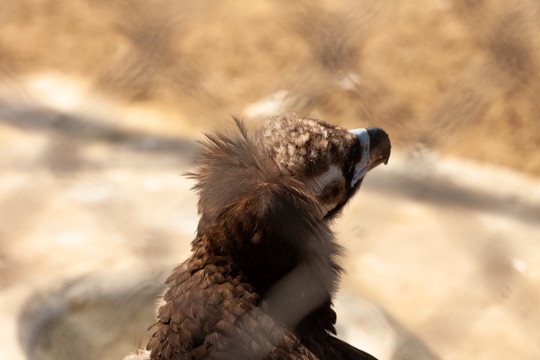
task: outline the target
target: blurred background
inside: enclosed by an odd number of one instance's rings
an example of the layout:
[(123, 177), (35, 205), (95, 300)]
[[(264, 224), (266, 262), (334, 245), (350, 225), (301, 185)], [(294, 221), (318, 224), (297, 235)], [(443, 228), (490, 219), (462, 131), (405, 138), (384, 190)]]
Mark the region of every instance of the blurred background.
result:
[(389, 133), (393, 145), (391, 161), (368, 176), (361, 190), (334, 225), (339, 241), (349, 250), (342, 262), (346, 270), (337, 305), (339, 336), (382, 359), (540, 359), (540, 3), (536, 0), (318, 0), (201, 0), (9, 0), (0, 3), (0, 359), (119, 359), (147, 342), (153, 321), (155, 301), (170, 270), (188, 256), (198, 219), (192, 183), (181, 175), (190, 170), (203, 132), (228, 125), (231, 113), (242, 117), (254, 130), (264, 117), (288, 110), (350, 128), (378, 125)]

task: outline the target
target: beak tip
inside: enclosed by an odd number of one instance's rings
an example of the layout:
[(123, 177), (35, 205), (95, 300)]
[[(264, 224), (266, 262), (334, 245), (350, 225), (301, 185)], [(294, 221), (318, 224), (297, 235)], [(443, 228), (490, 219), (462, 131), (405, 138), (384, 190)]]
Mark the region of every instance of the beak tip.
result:
[(368, 127), (367, 130), (370, 137), (371, 146), (371, 150), (375, 156), (379, 156), (383, 158), (383, 163), (386, 165), (389, 159), (391, 150), (391, 145), (389, 137), (387, 133), (383, 130), (379, 128), (373, 127)]

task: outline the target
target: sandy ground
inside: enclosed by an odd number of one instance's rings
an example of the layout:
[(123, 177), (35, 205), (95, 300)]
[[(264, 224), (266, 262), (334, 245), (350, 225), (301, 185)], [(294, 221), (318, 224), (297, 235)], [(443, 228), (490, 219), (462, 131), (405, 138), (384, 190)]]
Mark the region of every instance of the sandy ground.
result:
[(501, 0), (333, 1), (183, 1), (20, 0), (0, 2), (0, 359), (118, 359), (146, 342), (153, 317), (154, 302), (170, 269), (187, 255), (197, 222), (196, 199), (183, 173), (190, 169), (201, 133), (227, 122), (230, 114), (239, 114), (255, 129), (262, 117), (288, 109), (347, 127), (380, 126), (390, 134), (394, 150), (389, 165), (370, 173), (361, 191), (334, 226), (340, 242), (349, 250), (342, 263), (347, 270), (337, 304), (339, 332), (344, 338), (384, 359), (540, 359), (540, 178), (540, 131), (538, 94), (540, 90), (540, 8), (536, 0), (509, 2)]

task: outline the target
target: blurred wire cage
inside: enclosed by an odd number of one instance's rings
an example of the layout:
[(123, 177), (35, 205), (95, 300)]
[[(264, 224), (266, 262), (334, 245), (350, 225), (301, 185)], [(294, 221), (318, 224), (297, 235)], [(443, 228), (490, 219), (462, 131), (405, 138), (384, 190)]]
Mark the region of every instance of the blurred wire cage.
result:
[(1, 359), (119, 359), (148, 340), (146, 329), (153, 321), (155, 300), (170, 269), (186, 257), (197, 224), (196, 199), (182, 173), (190, 168), (201, 133), (226, 122), (229, 114), (239, 114), (254, 129), (262, 118), (283, 111), (293, 111), (347, 127), (376, 126), (386, 129), (394, 144), (389, 166), (370, 174), (358, 197), (334, 226), (340, 241), (350, 250), (343, 262), (347, 271), (338, 300), (338, 331), (350, 341), (382, 359), (540, 359), (540, 217), (540, 71), (540, 2), (532, 0), (329, 1), (235, 1), (19, 0), (0, 3), (0, 272)]

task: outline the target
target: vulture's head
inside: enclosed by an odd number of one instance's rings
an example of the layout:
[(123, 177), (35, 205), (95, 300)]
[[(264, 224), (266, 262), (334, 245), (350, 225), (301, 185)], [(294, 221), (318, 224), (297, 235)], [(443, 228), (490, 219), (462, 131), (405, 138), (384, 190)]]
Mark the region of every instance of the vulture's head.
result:
[(367, 172), (382, 163), (386, 164), (389, 158), (391, 146), (388, 136), (382, 129), (371, 127), (348, 130), (309, 118), (299, 118), (295, 114), (287, 113), (269, 119), (265, 122), (261, 137), (263, 144), (283, 175), (291, 177), (304, 184), (307, 190), (314, 194), (319, 205), (321, 217), (326, 219), (331, 218), (335, 215), (359, 188)]

